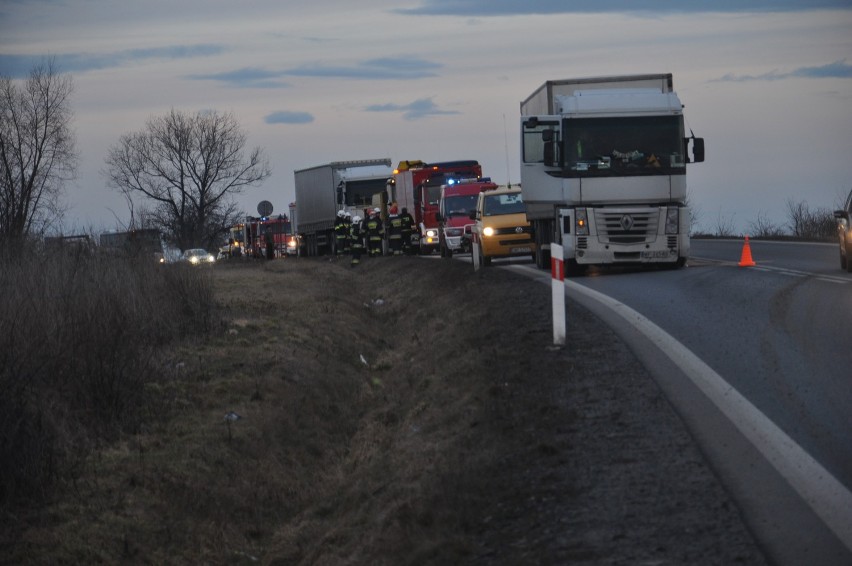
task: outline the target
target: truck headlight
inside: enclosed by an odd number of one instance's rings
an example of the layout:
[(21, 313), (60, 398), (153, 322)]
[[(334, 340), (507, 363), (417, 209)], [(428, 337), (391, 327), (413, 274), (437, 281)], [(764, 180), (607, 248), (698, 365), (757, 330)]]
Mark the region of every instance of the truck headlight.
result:
[(428, 229), (426, 232), (427, 239), (428, 238), (435, 238), (437, 235), (437, 231), (433, 229)]
[(488, 226), (483, 229), (483, 235), (487, 237), (493, 236), (495, 231), (493, 227)]
[(578, 208), (575, 212), (575, 220), (576, 234), (579, 236), (585, 236), (589, 235), (589, 231), (587, 215), (587, 209), (583, 208)]
[(679, 222), (679, 209), (675, 207), (668, 207), (667, 210), (666, 216), (665, 233), (668, 235), (674, 234), (678, 234)]

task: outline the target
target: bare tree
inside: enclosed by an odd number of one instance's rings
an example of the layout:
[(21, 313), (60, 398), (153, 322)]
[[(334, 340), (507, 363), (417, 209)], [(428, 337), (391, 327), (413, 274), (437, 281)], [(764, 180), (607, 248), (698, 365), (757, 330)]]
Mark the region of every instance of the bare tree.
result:
[(22, 85), (7, 76), (0, 76), (0, 186), (0, 243), (16, 240), (43, 230), (62, 215), (60, 199), (64, 183), (74, 178), (77, 164), (74, 136), (71, 127), (73, 116), (70, 106), (70, 97), (73, 90), (73, 82), (70, 76), (58, 73), (52, 59), (34, 67)]
[(135, 197), (141, 197), (151, 206), (145, 208), (147, 220), (162, 230), (171, 241), (182, 249), (193, 247), (212, 247), (220, 235), (241, 219), (233, 197), (249, 186), (258, 184), (270, 175), (270, 168), (260, 148), (255, 148), (245, 156), (246, 137), (233, 115), (210, 111), (190, 115), (173, 109), (168, 115), (149, 119), (144, 131), (124, 135), (108, 153), (106, 175), (111, 186), (120, 191), (132, 202)]

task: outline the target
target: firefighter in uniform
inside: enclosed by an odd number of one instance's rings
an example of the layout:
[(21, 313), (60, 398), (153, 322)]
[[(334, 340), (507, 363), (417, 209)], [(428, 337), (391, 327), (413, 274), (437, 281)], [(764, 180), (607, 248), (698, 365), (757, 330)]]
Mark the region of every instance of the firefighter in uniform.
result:
[(350, 233), (352, 221), (352, 217), (351, 213), (347, 211), (344, 216), (345, 228), (345, 235), (343, 244), (344, 246), (344, 254), (349, 255), (351, 251)]
[(411, 239), (415, 228), (415, 222), (413, 217), (408, 211), (406, 207), (403, 207), (400, 214), (401, 226), (401, 231), (402, 249), (405, 254), (410, 254), (413, 248)]
[(368, 249), (370, 257), (377, 257), (382, 255), (382, 244), (384, 233), (384, 228), (380, 216), (380, 209), (374, 208), (369, 218), (365, 221), (368, 244)]
[(388, 220), (388, 234), (389, 250), (392, 255), (402, 255), (402, 233), (403, 223), (401, 218), (396, 211), (396, 207), (392, 207)]
[(360, 263), (360, 259), (364, 248), (364, 244), (361, 218), (357, 215), (352, 218), (349, 229), (349, 244), (351, 252), (351, 267), (354, 267)]
[(336, 255), (339, 256), (343, 255), (348, 234), (348, 228), (345, 217), (345, 211), (341, 210), (337, 212), (337, 217), (334, 224), (335, 242)]

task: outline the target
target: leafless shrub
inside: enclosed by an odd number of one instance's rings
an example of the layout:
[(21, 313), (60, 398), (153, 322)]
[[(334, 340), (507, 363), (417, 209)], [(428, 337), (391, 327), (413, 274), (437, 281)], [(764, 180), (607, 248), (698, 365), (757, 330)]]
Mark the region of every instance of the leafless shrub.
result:
[(718, 237), (731, 237), (736, 235), (734, 228), (733, 216), (729, 217), (724, 217), (720, 211), (717, 217), (714, 228), (714, 235)]
[(137, 427), (145, 405), (145, 384), (157, 378), (158, 348), (184, 334), (204, 332), (211, 325), (212, 299), (209, 282), (200, 270), (193, 271), (180, 266), (161, 266), (149, 261), (81, 252), (60, 248), (5, 250), (0, 253), (0, 285), (5, 290), (0, 296), (0, 505), (16, 498), (44, 493), (54, 479), (62, 475), (97, 441)]
[(765, 213), (759, 212), (756, 220), (749, 223), (749, 233), (752, 237), (759, 238), (777, 238), (785, 235), (784, 228), (774, 223), (766, 217)]
[(788, 216), (789, 226), (794, 236), (802, 239), (817, 240), (832, 240), (836, 234), (836, 221), (831, 210), (824, 208), (811, 209), (805, 201), (795, 201), (791, 198), (786, 201)]

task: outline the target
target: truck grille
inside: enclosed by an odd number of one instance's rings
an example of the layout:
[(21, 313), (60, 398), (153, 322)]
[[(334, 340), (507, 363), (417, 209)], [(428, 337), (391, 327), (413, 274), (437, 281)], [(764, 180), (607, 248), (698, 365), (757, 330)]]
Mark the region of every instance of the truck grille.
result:
[(656, 238), (656, 234), (659, 221), (659, 209), (626, 210), (604, 209), (595, 209), (594, 213), (599, 238), (602, 243), (625, 244), (639, 244), (653, 242)]

